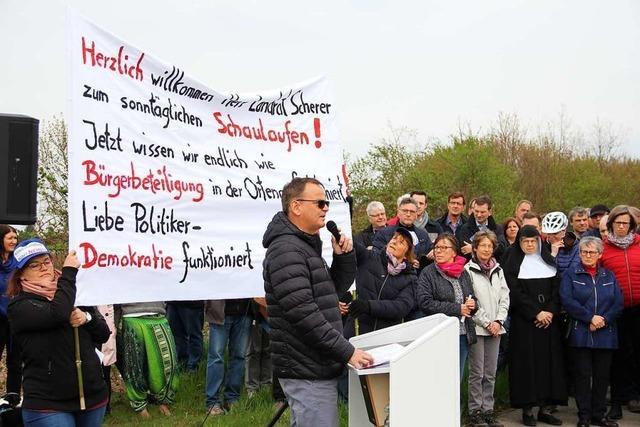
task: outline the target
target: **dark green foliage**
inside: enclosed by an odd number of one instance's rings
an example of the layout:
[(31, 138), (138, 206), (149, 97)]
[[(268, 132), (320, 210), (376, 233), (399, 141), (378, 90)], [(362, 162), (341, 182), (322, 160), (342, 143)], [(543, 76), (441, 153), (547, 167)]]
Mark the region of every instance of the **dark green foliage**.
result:
[(366, 155), (350, 164), (352, 193), (355, 201), (354, 230), (358, 230), (367, 225), (364, 209), (369, 201), (378, 200), (385, 204), (389, 218), (396, 214), (396, 198), (413, 190), (427, 191), (429, 198), (429, 213), (434, 218), (445, 212), (448, 193), (462, 190), (467, 200), (485, 193), (492, 198), (494, 205), (494, 217), (499, 221), (513, 214), (517, 202), (522, 199), (532, 200), (536, 214), (557, 210), (566, 212), (578, 205), (589, 207), (601, 202), (611, 207), (620, 204), (640, 205), (640, 195), (630, 184), (640, 179), (640, 161), (612, 154), (612, 148), (584, 143), (578, 147), (570, 147), (564, 143), (558, 143), (548, 136), (531, 139), (525, 138), (515, 122), (508, 122), (506, 127), (483, 136), (474, 135), (454, 137), (451, 144), (441, 144), (416, 150), (407, 149), (401, 140), (384, 141), (372, 147)]
[(470, 138), (463, 141), (455, 140), (452, 146), (437, 146), (429, 154), (424, 156), (413, 170), (408, 171), (406, 183), (410, 189), (425, 189), (429, 195), (432, 215), (440, 216), (446, 208), (447, 197), (453, 190), (462, 191), (468, 198), (472, 195), (476, 196), (487, 194), (491, 196), (494, 206), (494, 211), (499, 217), (512, 209), (510, 201), (519, 197), (518, 193), (514, 185), (517, 181), (517, 174), (497, 158), (495, 151), (487, 142), (474, 138)]

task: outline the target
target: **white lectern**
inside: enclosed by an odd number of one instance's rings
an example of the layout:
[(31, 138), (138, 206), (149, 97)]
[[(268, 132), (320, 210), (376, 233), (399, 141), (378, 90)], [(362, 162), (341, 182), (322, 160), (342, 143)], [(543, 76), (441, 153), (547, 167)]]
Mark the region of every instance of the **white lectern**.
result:
[[(406, 347), (393, 357), (388, 365), (361, 370), (349, 369), (349, 427), (370, 427), (372, 423), (368, 414), (367, 405), (377, 406), (378, 412), (385, 403), (388, 395), (388, 413), (391, 427), (420, 426), (459, 427), (460, 423), (459, 333), (459, 320), (442, 314), (438, 314), (351, 338), (350, 342), (356, 347), (364, 350), (394, 343), (398, 343)], [(359, 373), (363, 375), (371, 375), (372, 381), (365, 382), (370, 393), (368, 402), (366, 404)], [(388, 393), (385, 389), (388, 383)]]

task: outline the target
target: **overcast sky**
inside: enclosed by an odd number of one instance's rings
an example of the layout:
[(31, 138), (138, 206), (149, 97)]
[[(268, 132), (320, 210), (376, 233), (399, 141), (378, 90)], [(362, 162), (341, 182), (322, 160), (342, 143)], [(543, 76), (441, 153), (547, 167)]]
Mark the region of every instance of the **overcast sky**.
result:
[(421, 1), (409, 2), (372, 0), (326, 1), (160, 1), (0, 0), (0, 113), (19, 113), (45, 120), (65, 110), (66, 89), (65, 46), (65, 12), (68, 4), (108, 31), (148, 53), (180, 67), (196, 79), (221, 92), (253, 92), (281, 87), (319, 75), (328, 75), (334, 87), (343, 145), (347, 151), (360, 156), (370, 144), (387, 134), (387, 123), (416, 129), (420, 140), (438, 139), (446, 142), (462, 122), (476, 129), (488, 129), (499, 113), (517, 113), (523, 124), (533, 130), (556, 118), (564, 109), (575, 129), (587, 134), (597, 119), (610, 124), (624, 139), (625, 152), (640, 158), (640, 1), (586, 0)]

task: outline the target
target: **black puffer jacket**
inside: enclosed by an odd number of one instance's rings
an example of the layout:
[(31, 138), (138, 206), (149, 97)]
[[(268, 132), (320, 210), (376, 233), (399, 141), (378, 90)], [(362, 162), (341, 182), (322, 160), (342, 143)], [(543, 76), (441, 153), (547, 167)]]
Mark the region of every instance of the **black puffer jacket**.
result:
[(343, 327), (338, 305), (338, 295), (346, 291), (354, 279), (356, 271), (355, 252), (333, 256), (333, 262), (330, 271), (321, 255), (322, 243), (318, 235), (307, 235), (291, 223), (283, 212), (278, 212), (269, 224), (263, 238), (263, 245), (267, 250), (263, 264), (263, 275), (269, 317), (272, 359), (276, 375), (281, 378), (312, 379), (332, 379), (338, 377), (355, 349), (343, 336)]
[(361, 244), (365, 247), (373, 246), (373, 240), (375, 236), (376, 231), (374, 231), (372, 225), (370, 225), (364, 229), (353, 237), (354, 245), (357, 242)]
[[(39, 295), (22, 292), (10, 302), (8, 312), (12, 332), (22, 351), (24, 399), (23, 408), (40, 410), (79, 411), (79, 391), (75, 356), (74, 333), (69, 321), (70, 315), (74, 307), (76, 291), (75, 280), (77, 269), (65, 266), (58, 281), (58, 287), (52, 302)], [(96, 346), (107, 341), (110, 331), (104, 319), (96, 309), (82, 306), (82, 310), (91, 314), (92, 320), (83, 326), (78, 327), (85, 399), (87, 408), (94, 407), (100, 403), (106, 402), (108, 391), (102, 373), (101, 363), (95, 351)]]
[[(437, 267), (434, 263), (423, 269), (417, 283), (417, 298), (419, 306), (426, 315), (431, 315), (439, 313), (459, 318), (461, 317), (461, 304), (455, 302), (455, 292), (451, 283)], [(466, 269), (458, 279), (465, 299), (470, 294), (475, 301), (471, 279)], [(465, 319), (465, 327), (467, 340), (469, 344), (474, 344), (477, 340), (475, 329), (475, 324), (470, 316)], [(477, 310), (477, 299), (476, 301), (476, 310), (472, 311), (472, 316)]]
[(370, 314), (363, 314), (358, 317), (359, 323), (359, 333), (361, 334), (381, 329), (401, 323), (416, 305), (415, 288), (417, 278), (415, 270), (409, 265), (397, 275), (392, 275), (387, 272), (388, 257), (386, 251), (370, 250), (358, 245), (356, 249), (358, 261), (358, 272), (356, 280), (357, 299), (369, 301)]

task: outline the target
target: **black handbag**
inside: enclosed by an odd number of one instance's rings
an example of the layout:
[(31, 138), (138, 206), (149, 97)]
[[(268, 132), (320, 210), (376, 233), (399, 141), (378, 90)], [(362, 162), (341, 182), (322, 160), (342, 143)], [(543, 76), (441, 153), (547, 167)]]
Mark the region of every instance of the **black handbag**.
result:
[(23, 426), (21, 411), (21, 396), (17, 393), (8, 393), (1, 397), (0, 398), (0, 427), (18, 427)]

